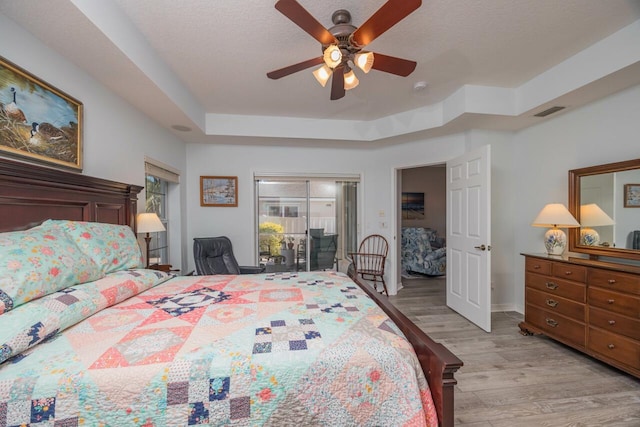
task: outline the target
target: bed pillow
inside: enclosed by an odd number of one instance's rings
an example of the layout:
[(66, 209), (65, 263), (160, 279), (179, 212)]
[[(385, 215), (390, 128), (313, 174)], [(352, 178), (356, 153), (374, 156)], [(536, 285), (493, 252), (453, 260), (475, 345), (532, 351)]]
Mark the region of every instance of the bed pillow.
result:
[(76, 284), (94, 280), (103, 277), (96, 263), (89, 257), (61, 230), (39, 226), (25, 231), (0, 233), (0, 314), (4, 313), (31, 300), (47, 295)]
[(103, 275), (122, 270), (143, 267), (143, 257), (135, 235), (129, 226), (103, 223), (60, 220), (49, 220), (42, 224), (49, 227), (59, 227), (64, 230), (86, 255), (92, 258), (102, 271)]

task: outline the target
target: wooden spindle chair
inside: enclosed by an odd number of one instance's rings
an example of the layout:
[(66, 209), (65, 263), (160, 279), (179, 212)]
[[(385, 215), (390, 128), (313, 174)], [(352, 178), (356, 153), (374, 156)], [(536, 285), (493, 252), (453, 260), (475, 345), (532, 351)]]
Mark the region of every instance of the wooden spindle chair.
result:
[(388, 297), (388, 292), (384, 278), (386, 258), (388, 253), (388, 242), (383, 236), (376, 234), (366, 237), (361, 243), (357, 252), (349, 254), (353, 262), (352, 264), (355, 270), (356, 275), (360, 275), (365, 280), (373, 280), (375, 289), (378, 280), (382, 283), (384, 292)]

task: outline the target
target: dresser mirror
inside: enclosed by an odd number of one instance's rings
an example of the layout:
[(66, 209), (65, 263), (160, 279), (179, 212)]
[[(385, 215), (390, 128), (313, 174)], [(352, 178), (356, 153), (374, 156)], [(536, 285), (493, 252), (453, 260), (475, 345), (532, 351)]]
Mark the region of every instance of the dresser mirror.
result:
[(581, 228), (569, 229), (569, 251), (588, 254), (592, 259), (602, 256), (638, 260), (640, 261), (640, 159), (626, 161), (576, 169), (569, 171), (569, 210), (581, 224)]

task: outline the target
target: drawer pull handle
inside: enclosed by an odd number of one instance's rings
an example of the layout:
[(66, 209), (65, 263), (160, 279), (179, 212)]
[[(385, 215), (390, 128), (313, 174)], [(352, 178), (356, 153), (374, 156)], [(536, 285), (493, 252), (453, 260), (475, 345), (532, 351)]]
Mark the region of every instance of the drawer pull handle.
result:
[(552, 282), (546, 282), (545, 284), (548, 289), (553, 290), (554, 290), (558, 288), (558, 285)]
[(616, 301), (613, 299), (608, 299), (607, 302), (608, 304), (612, 304)]
[(615, 279), (610, 279), (609, 278), (608, 283), (613, 285), (614, 283), (615, 285), (616, 281)]
[(555, 328), (556, 327), (558, 326), (558, 322), (552, 319), (548, 318), (546, 318), (546, 321), (547, 325), (548, 325)]
[(608, 348), (610, 349), (614, 349), (615, 347), (615, 345), (613, 344), (608, 344)]
[(551, 299), (547, 299), (546, 302), (546, 303), (549, 307), (553, 307), (553, 308), (557, 307), (558, 303), (557, 301)]
[(541, 268), (541, 266), (539, 265), (535, 265), (534, 264), (533, 269), (537, 269), (536, 270)]
[(613, 325), (612, 326), (616, 324), (616, 321), (614, 320), (610, 320), (608, 321), (609, 325)]
[(573, 273), (570, 271), (565, 271), (565, 275), (570, 275)]

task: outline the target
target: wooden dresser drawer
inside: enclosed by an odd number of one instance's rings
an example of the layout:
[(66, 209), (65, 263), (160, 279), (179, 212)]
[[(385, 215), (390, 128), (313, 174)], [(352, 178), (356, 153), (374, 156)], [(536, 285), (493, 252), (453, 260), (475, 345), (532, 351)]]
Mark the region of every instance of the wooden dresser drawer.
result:
[(550, 338), (571, 346), (640, 379), (640, 267), (600, 260), (592, 256), (571, 256), (553, 257), (540, 254), (525, 254), (525, 320), (518, 325), (524, 335), (544, 334)]
[(623, 337), (619, 335), (604, 331), (590, 326), (589, 331), (588, 348), (593, 351), (632, 367), (636, 369), (640, 369), (640, 342)]
[(597, 287), (589, 287), (588, 292), (588, 305), (602, 308), (603, 309), (628, 316), (636, 319), (640, 319), (640, 297), (633, 297), (627, 294), (607, 290)]
[(591, 286), (596, 286), (618, 291), (631, 293), (636, 295), (640, 295), (640, 276), (636, 275), (602, 269), (590, 268), (588, 271), (588, 284)]
[(545, 292), (573, 300), (582, 303), (586, 302), (586, 287), (585, 285), (551, 277), (538, 275), (539, 274), (525, 273), (525, 282), (526, 286)]
[(552, 275), (556, 277), (574, 281), (582, 283), (586, 283), (587, 275), (587, 268), (583, 266), (574, 265), (562, 263), (553, 263), (552, 268)]
[(553, 262), (530, 257), (526, 257), (525, 262), (525, 270), (528, 271), (544, 275), (550, 275), (552, 267), (552, 263)]
[(537, 290), (530, 287), (526, 289), (526, 302), (547, 310), (551, 312), (558, 313), (584, 323), (585, 320), (585, 304), (580, 303), (555, 295)]
[(608, 311), (593, 307), (589, 307), (589, 324), (592, 326), (622, 335), (626, 336), (633, 339), (640, 340), (640, 320), (635, 319)]
[(554, 313), (529, 304), (527, 304), (525, 310), (525, 321), (533, 325), (538, 328), (546, 334), (552, 337), (558, 337), (564, 342), (571, 343), (584, 348), (585, 346), (586, 329), (585, 324), (568, 318), (557, 313)]

